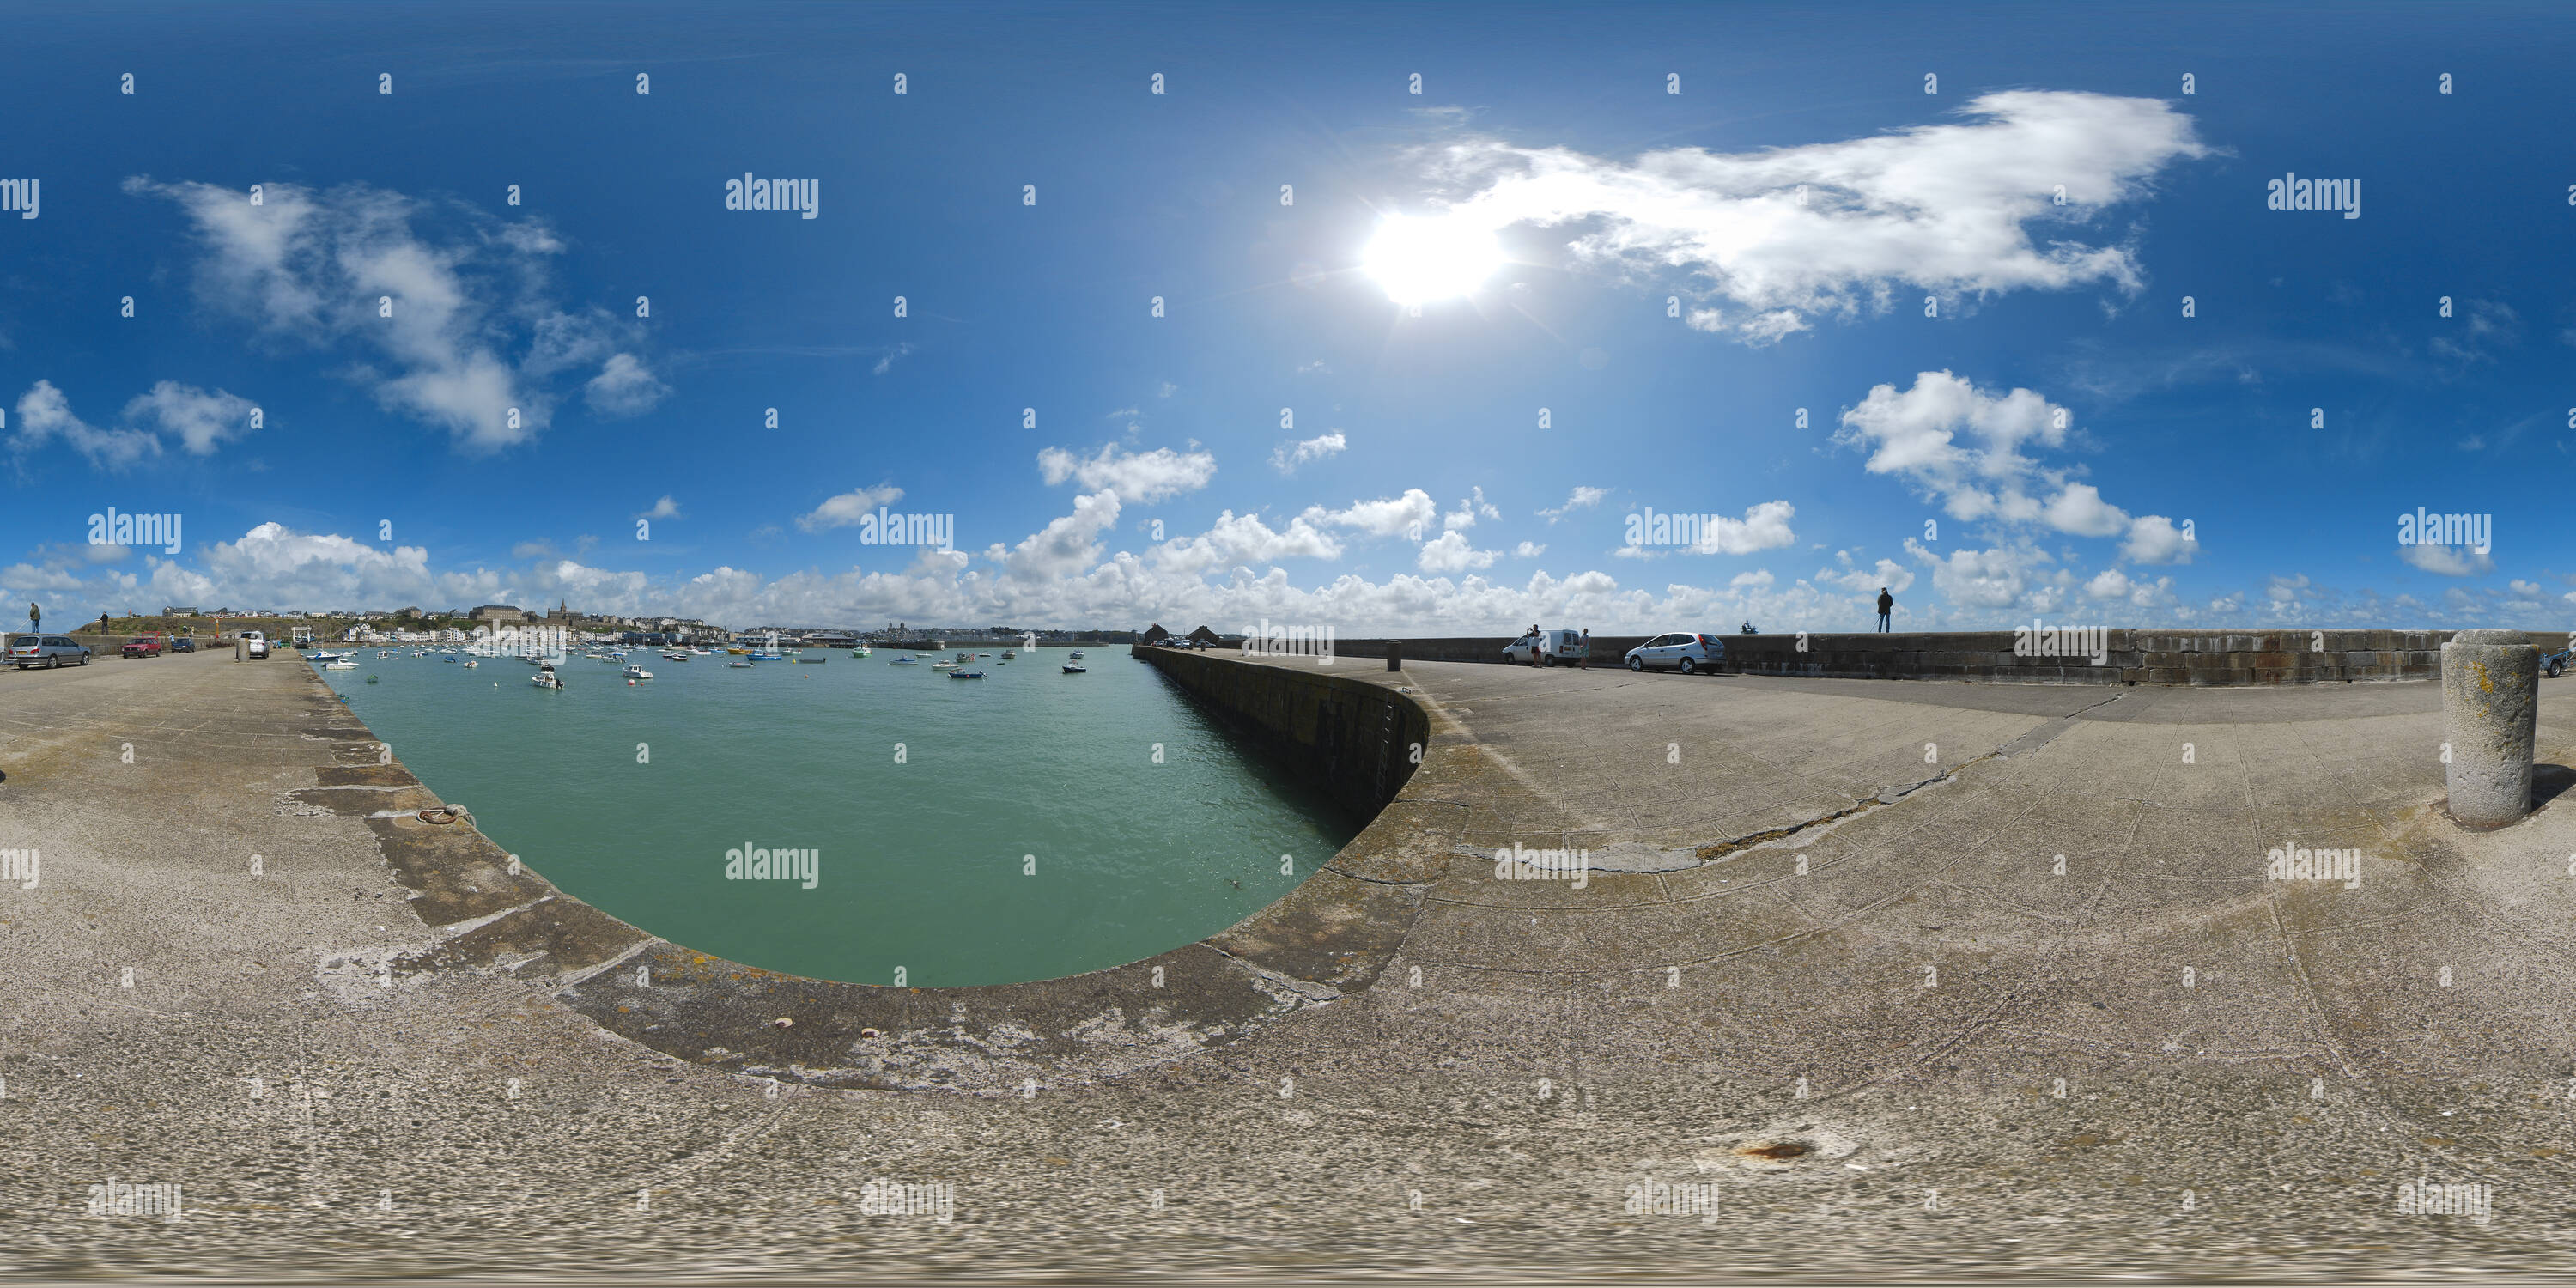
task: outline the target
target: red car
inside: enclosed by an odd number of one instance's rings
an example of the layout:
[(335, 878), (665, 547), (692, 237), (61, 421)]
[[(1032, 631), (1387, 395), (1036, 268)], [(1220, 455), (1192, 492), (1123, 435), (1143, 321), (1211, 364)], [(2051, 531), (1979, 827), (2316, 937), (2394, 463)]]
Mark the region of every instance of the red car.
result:
[(167, 648), (162, 637), (157, 634), (147, 634), (133, 638), (121, 648), (121, 653), (126, 659), (163, 656)]

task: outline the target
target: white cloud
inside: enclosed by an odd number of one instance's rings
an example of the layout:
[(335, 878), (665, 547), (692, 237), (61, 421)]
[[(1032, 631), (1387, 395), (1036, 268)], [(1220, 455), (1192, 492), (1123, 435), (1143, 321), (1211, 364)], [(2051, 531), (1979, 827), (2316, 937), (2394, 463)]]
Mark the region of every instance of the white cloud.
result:
[(1293, 475), (1297, 468), (1313, 461), (1326, 459), (1345, 450), (1347, 444), (1346, 437), (1342, 431), (1335, 430), (1303, 441), (1280, 443), (1270, 459), (1271, 467), (1283, 475)]
[(1847, 549), (1835, 552), (1840, 569), (1822, 569), (1811, 579), (1821, 584), (1836, 586), (1856, 594), (1874, 596), (1881, 587), (1901, 595), (1912, 586), (1916, 575), (1908, 568), (1892, 560), (1881, 558), (1870, 568), (1857, 567)]
[(1500, 552), (1474, 549), (1461, 531), (1449, 530), (1421, 546), (1418, 556), (1418, 565), (1423, 571), (1435, 573), (1451, 573), (1489, 567), (1501, 557)]
[(1693, 553), (1739, 555), (1792, 545), (1796, 539), (1788, 521), (1795, 515), (1794, 507), (1784, 499), (1755, 504), (1747, 509), (1742, 520), (1715, 515), (1703, 517), (1699, 540), (1689, 548)]
[(1577, 485), (1572, 489), (1566, 502), (1558, 508), (1536, 511), (1537, 515), (1547, 519), (1551, 525), (1572, 511), (1593, 508), (1609, 495), (1609, 489), (1582, 485)]
[(631, 417), (648, 411), (670, 392), (669, 387), (654, 376), (641, 359), (630, 353), (618, 352), (608, 356), (599, 373), (585, 385), (586, 403), (599, 415), (615, 418)]
[(2398, 546), (2397, 555), (2401, 561), (2418, 569), (2444, 576), (2461, 577), (2491, 573), (2496, 566), (2490, 554), (2471, 546), (2452, 546), (2428, 544)]
[(1285, 530), (1273, 531), (1256, 514), (1236, 515), (1230, 510), (1223, 513), (1207, 532), (1195, 537), (1177, 538), (1154, 549), (1158, 569), (1201, 575), (1217, 569), (1247, 565), (1267, 565), (1289, 557), (1328, 559), (1340, 558), (1345, 548), (1330, 535), (1317, 529), (1306, 515), (1293, 518)]
[(218, 388), (212, 395), (196, 387), (165, 380), (157, 382), (148, 393), (129, 400), (124, 410), (124, 420), (177, 436), (184, 450), (195, 456), (212, 455), (224, 442), (248, 435), (252, 402)]
[(1746, 588), (1769, 588), (1774, 584), (1775, 578), (1767, 569), (1758, 569), (1751, 571), (1737, 574), (1730, 581), (1730, 587), (1739, 589)]
[(2121, 552), (2122, 557), (2132, 562), (2151, 565), (2188, 564), (2198, 552), (2199, 545), (2195, 538), (2187, 537), (2165, 516), (2147, 515), (2134, 519)]
[(1472, 497), (1459, 501), (1459, 509), (1443, 516), (1443, 530), (1457, 531), (1473, 527), (1480, 517), (1496, 519), (1501, 518), (1501, 511), (1485, 499), (1481, 486), (1472, 488)]
[(1405, 536), (1416, 541), (1438, 516), (1438, 507), (1425, 491), (1409, 489), (1398, 498), (1354, 502), (1352, 506), (1340, 511), (1328, 511), (1320, 507), (1311, 507), (1301, 516), (1316, 524), (1329, 524), (1356, 529), (1375, 537)]
[[(2023, 524), (2048, 517), (2041, 504), (2027, 494), (2031, 484), (2042, 481), (2037, 463), (2020, 451), (2025, 444), (2060, 447), (2065, 439), (2066, 412), (2027, 388), (1997, 397), (1980, 391), (1969, 381), (1944, 370), (1918, 373), (1913, 388), (1900, 392), (1891, 384), (1875, 385), (1861, 404), (1844, 413), (1833, 441), (1840, 445), (1870, 445), (1873, 449), (1865, 467), (1869, 472), (1902, 476), (1941, 502), (1949, 516), (1962, 520), (1992, 519)], [(1955, 440), (1962, 430), (1976, 437), (1978, 446), (1963, 446)], [(2078, 502), (2068, 517), (2090, 517)]]
[(1515, 557), (1524, 558), (1533, 558), (1544, 554), (1547, 546), (1524, 540), (1518, 543), (1513, 552)]
[(2106, 537), (2120, 534), (2131, 526), (2130, 516), (2120, 509), (2103, 501), (2097, 489), (2088, 484), (2070, 483), (2049, 504), (2042, 517), (2050, 526), (2060, 531), (2087, 537)]
[(66, 394), (41, 378), (17, 401), (17, 425), (8, 441), (14, 453), (26, 454), (57, 438), (81, 453), (98, 469), (122, 470), (146, 456), (157, 456), (161, 451), (160, 440), (146, 431), (127, 429), (109, 430), (93, 427), (72, 414)]
[(831, 497), (812, 511), (796, 519), (797, 526), (807, 532), (819, 532), (839, 527), (854, 525), (881, 506), (889, 506), (903, 497), (904, 490), (887, 482), (873, 487), (859, 489)]
[(1087, 460), (1057, 447), (1043, 448), (1037, 457), (1043, 479), (1051, 486), (1076, 478), (1085, 489), (1113, 492), (1128, 503), (1149, 504), (1205, 487), (1217, 470), (1214, 456), (1204, 451), (1181, 453), (1162, 447), (1148, 452), (1128, 452), (1111, 442)]
[(2003, 609), (2044, 613), (2061, 610), (2073, 575), (2046, 567), (2054, 561), (2045, 552), (2029, 546), (1954, 550), (1945, 558), (1908, 539), (1906, 549), (1919, 563), (1929, 566), (1935, 590), (1950, 603), (1974, 609), (1994, 610)]
[[(648, 520), (660, 520), (680, 517), (679, 507), (672, 496), (665, 494), (658, 499), (651, 508), (633, 517)], [(899, 488), (894, 495), (900, 496)]]
[(915, 346), (909, 342), (901, 342), (892, 349), (881, 355), (872, 367), (872, 375), (884, 376), (898, 359), (909, 355), (915, 351)]
[(288, 183), (264, 183), (261, 204), (254, 206), (236, 189), (200, 183), (158, 183), (136, 176), (124, 184), (128, 194), (168, 198), (189, 215), (204, 253), (197, 266), (197, 297), (211, 309), (250, 319), (264, 338), (323, 350), (356, 349), (361, 356), (343, 369), (390, 411), (445, 429), (464, 450), (486, 453), (528, 441), (550, 423), (558, 376), (596, 366), (585, 395), (601, 415), (634, 415), (657, 402), (666, 390), (622, 340), (639, 335), (633, 324), (597, 307), (570, 313), (556, 303), (547, 282), (548, 260), (565, 246), (539, 223), (504, 223), (461, 202), (422, 200), (357, 183), (323, 192)]
[(2058, 290), (2099, 282), (2134, 291), (2141, 283), (2136, 256), (2126, 245), (2087, 245), (2078, 234), (2104, 207), (2144, 196), (2157, 175), (2175, 161), (2207, 155), (2190, 119), (2162, 100), (2022, 89), (1984, 94), (1966, 103), (1959, 122), (1913, 127), (1871, 137), (1731, 154), (1676, 147), (1620, 162), (1560, 147), (1526, 148), (1486, 139), (1451, 145), (1441, 159), (1439, 177), (1472, 190), (1450, 216), (1472, 227), (1575, 226), (1574, 258), (1639, 274), (1685, 275), (1739, 310), (1695, 309), (1690, 324), (1704, 330), (1731, 329), (1749, 343), (1765, 343), (1807, 326), (1809, 317), (1887, 309), (1900, 290), (1954, 296), (2027, 289)]

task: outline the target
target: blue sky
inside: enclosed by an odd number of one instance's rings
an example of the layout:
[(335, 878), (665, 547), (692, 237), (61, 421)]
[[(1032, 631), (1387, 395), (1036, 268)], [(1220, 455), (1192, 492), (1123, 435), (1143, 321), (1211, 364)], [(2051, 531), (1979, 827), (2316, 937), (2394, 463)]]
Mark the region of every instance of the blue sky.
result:
[[(1878, 586), (1894, 587), (1903, 625), (2576, 625), (2576, 558), (2562, 539), (2576, 457), (2576, 175), (2563, 146), (2576, 15), (2545, 6), (2301, 7), (1212, 6), (724, 5), (96, 6), (15, 14), (0, 100), (12, 129), (0, 176), (40, 181), (37, 219), (0, 212), (0, 600), (39, 600), (58, 622), (126, 606), (457, 607), (493, 601), (768, 622), (1239, 626), (1263, 619), (1365, 632), (1866, 627)], [(868, 543), (856, 515), (953, 515), (954, 553)], [(180, 550), (89, 542), (92, 514), (179, 514)], [(2268, 179), (2357, 181), (2361, 214), (2266, 208)], [(813, 180), (817, 215), (725, 209), (725, 181)], [(2399, 514), (2490, 515), (2489, 547), (2398, 544)], [(1626, 545), (1629, 516), (1711, 515), (1692, 545)], [(1420, 235), (1373, 254), (1389, 214)], [(1422, 278), (1419, 317), (1389, 294)]]

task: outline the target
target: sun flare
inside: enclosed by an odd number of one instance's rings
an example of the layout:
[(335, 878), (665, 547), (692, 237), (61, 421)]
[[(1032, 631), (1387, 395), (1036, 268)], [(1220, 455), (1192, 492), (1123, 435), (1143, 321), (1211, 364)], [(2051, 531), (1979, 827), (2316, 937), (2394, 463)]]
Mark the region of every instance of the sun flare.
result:
[(1363, 254), (1363, 267), (1398, 305), (1411, 305), (1468, 294), (1478, 287), (1501, 265), (1503, 255), (1492, 231), (1453, 216), (1429, 218), (1388, 215)]

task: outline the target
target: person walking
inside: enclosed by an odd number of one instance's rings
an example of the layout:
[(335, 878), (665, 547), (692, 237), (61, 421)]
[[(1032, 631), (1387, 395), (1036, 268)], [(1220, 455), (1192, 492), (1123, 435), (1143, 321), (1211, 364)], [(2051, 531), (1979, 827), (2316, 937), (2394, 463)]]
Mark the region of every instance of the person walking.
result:
[(1887, 587), (1882, 587), (1877, 602), (1878, 624), (1877, 628), (1879, 632), (1891, 632), (1891, 614), (1894, 603), (1892, 596)]
[(41, 611), (39, 605), (32, 601), (29, 606), (30, 612), (30, 632), (41, 632)]
[(1589, 628), (1583, 628), (1582, 637), (1582, 652), (1581, 669), (1589, 669)]

